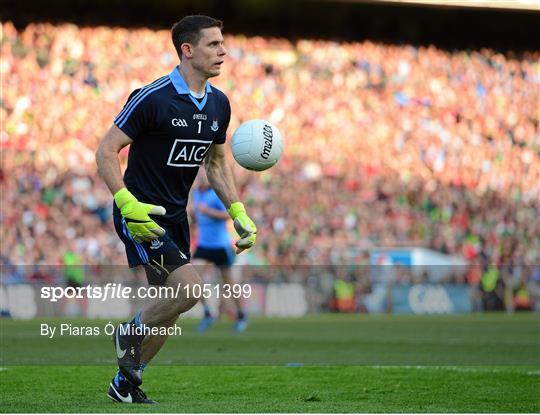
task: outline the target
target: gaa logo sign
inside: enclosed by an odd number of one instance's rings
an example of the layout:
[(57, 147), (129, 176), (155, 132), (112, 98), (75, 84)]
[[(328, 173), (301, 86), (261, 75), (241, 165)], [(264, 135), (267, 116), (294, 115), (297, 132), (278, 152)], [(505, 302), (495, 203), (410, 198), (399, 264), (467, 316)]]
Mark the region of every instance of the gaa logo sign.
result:
[(188, 127), (188, 126), (187, 122), (184, 119), (174, 118), (171, 120), (171, 124), (174, 126), (179, 127)]
[(212, 143), (210, 140), (193, 140), (175, 139), (168, 158), (167, 165), (175, 167), (199, 167)]

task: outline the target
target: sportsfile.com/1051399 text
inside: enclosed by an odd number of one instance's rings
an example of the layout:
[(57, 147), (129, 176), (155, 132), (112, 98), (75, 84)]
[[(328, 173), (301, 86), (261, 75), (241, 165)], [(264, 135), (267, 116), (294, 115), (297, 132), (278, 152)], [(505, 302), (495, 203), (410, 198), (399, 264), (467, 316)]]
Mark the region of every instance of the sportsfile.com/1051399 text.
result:
[(81, 287), (67, 287), (51, 286), (41, 287), (40, 293), (40, 297), (54, 303), (65, 298), (70, 299), (74, 298), (79, 299), (96, 299), (101, 301), (105, 301), (109, 299), (120, 299), (139, 298), (144, 299), (167, 298), (176, 298), (180, 297), (189, 298), (203, 298), (207, 299), (212, 297), (228, 299), (231, 298), (247, 298), (251, 297), (252, 289), (250, 284), (201, 284), (169, 286), (154, 286), (134, 288), (117, 283), (108, 283), (103, 286), (88, 285)]

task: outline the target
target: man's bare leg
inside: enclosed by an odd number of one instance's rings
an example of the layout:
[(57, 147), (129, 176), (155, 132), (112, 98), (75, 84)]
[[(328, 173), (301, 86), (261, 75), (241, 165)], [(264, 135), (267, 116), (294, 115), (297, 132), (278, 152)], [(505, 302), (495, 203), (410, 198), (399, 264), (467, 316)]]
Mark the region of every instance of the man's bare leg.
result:
[[(236, 309), (236, 313), (237, 313), (236, 317), (237, 319), (234, 328), (235, 332), (242, 332), (246, 330), (248, 323), (245, 315), (241, 305), (241, 300), (240, 296), (232, 296)], [(220, 269), (222, 280), (224, 284), (229, 284), (232, 288), (233, 282), (231, 272), (232, 268), (228, 267), (229, 268), (222, 268)]]
[[(147, 365), (153, 358), (163, 346), (170, 335), (166, 334), (164, 335), (147, 335), (144, 339), (142, 344), (141, 359), (141, 364)], [(172, 318), (170, 321), (162, 325), (162, 327), (172, 327), (176, 322), (178, 318)]]
[[(155, 327), (168, 327), (175, 322), (180, 314), (192, 308), (199, 300), (195, 293), (200, 294), (200, 290), (193, 290), (194, 285), (201, 285), (201, 279), (191, 264), (186, 264), (171, 272), (164, 286), (172, 287), (172, 291), (179, 296), (171, 298), (157, 298), (144, 306), (142, 311), (127, 325), (119, 325), (115, 331), (114, 336), (120, 371), (130, 382), (137, 386), (142, 383), (142, 373), (140, 365), (143, 355), (152, 358), (164, 344), (168, 336), (160, 336), (165, 338), (150, 339), (144, 344), (145, 332)], [(126, 329), (131, 329), (132, 333), (121, 333)], [(190, 287), (186, 291), (185, 287)]]
[[(222, 280), (224, 284), (228, 284), (232, 287), (233, 284), (231, 272), (231, 268), (230, 267), (228, 268), (222, 268), (220, 269), (221, 275)], [(231, 297), (233, 300), (236, 308), (237, 314), (243, 314), (243, 313), (241, 305), (240, 296), (233, 296)]]
[[(199, 298), (194, 295), (194, 292), (198, 293), (202, 290), (192, 290), (193, 287), (202, 283), (201, 279), (192, 265), (188, 263), (175, 270), (169, 275), (165, 284), (166, 287), (172, 287), (175, 292), (177, 287), (180, 286), (177, 298), (158, 298), (144, 306), (141, 315), (141, 324), (153, 327), (159, 327), (166, 326), (172, 318), (176, 319), (180, 314), (189, 310), (198, 302)], [(186, 290), (184, 287), (190, 287)]]

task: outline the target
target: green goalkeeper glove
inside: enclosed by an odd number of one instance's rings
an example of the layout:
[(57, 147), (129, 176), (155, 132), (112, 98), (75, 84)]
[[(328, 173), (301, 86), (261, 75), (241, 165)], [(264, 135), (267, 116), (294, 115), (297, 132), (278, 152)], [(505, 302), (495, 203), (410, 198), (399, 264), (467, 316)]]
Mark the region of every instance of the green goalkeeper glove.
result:
[(227, 211), (232, 219), (233, 221), (234, 227), (240, 238), (235, 244), (237, 248), (236, 253), (238, 254), (245, 250), (250, 248), (255, 244), (257, 229), (254, 223), (247, 215), (244, 206), (241, 202), (234, 202)]
[(127, 227), (134, 240), (139, 243), (150, 241), (159, 237), (165, 235), (165, 230), (155, 223), (148, 215), (164, 215), (167, 211), (161, 206), (157, 206), (140, 202), (132, 194), (125, 186), (114, 195), (114, 199), (125, 221)]

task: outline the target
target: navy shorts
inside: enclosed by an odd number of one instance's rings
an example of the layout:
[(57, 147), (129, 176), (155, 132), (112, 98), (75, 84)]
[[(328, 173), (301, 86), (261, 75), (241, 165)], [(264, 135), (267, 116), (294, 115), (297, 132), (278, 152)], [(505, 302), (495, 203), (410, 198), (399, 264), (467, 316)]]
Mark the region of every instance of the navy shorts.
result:
[(144, 266), (149, 284), (156, 285), (164, 285), (169, 274), (176, 269), (188, 263), (191, 257), (189, 248), (190, 244), (189, 226), (187, 218), (175, 225), (164, 225), (155, 221), (167, 232), (164, 236), (153, 240), (149, 242), (138, 243), (133, 240), (126, 226), (125, 221), (122, 216), (117, 215), (113, 215), (115, 229), (120, 238), (124, 243), (129, 266), (134, 267), (140, 265)]
[(231, 247), (223, 248), (203, 248), (205, 247), (197, 247), (195, 252), (193, 258), (203, 259), (214, 264), (220, 268), (227, 268), (231, 267), (234, 262), (234, 255), (233, 251)]

